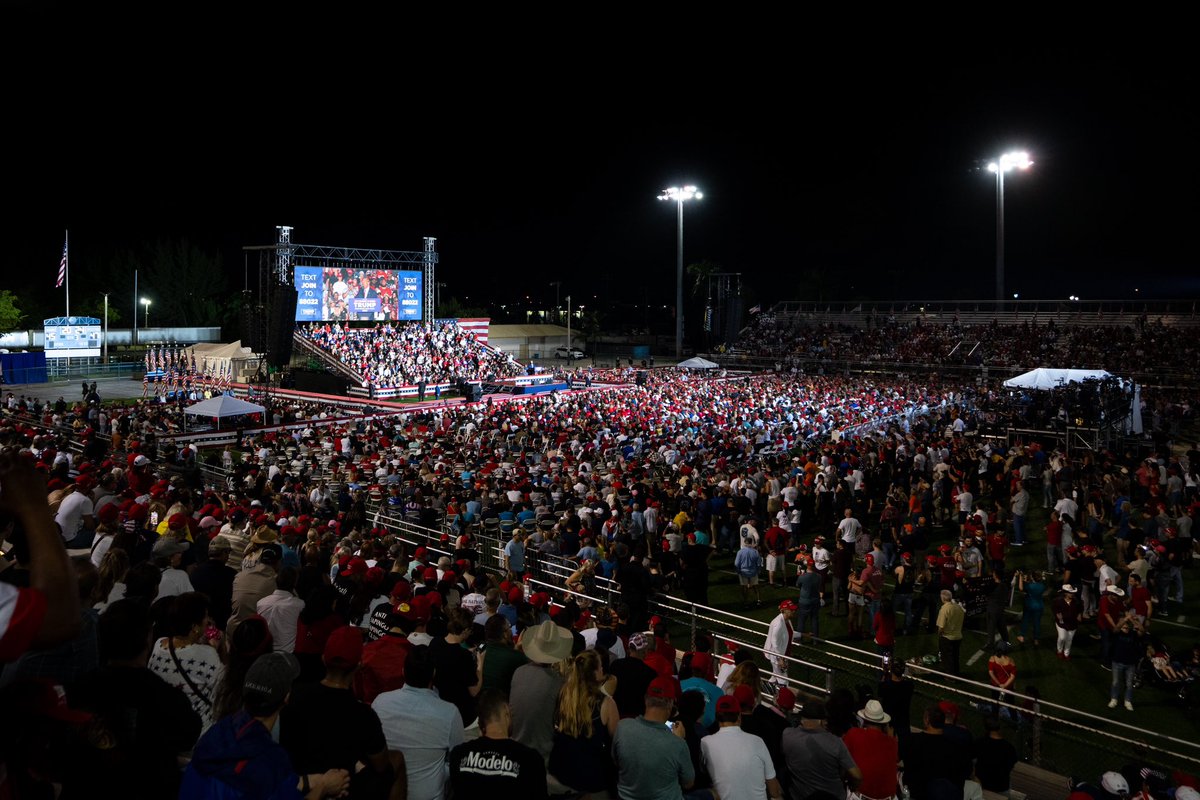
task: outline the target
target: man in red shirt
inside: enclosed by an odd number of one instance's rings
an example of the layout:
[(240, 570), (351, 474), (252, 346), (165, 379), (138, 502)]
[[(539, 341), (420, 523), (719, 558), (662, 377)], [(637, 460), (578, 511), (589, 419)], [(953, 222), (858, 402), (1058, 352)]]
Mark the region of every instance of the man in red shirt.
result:
[(769, 586), (775, 586), (775, 574), (782, 569), (781, 586), (785, 585), (787, 580), (786, 569), (787, 532), (776, 524), (766, 531), (763, 538), (763, 542), (767, 551), (766, 562), (766, 569)]
[(1128, 593), (1129, 605), (1135, 616), (1141, 620), (1144, 629), (1148, 629), (1152, 616), (1154, 601), (1151, 591), (1143, 583), (1137, 572), (1131, 572), (1128, 579)]
[(1007, 543), (1005, 532), (997, 527), (987, 537), (987, 547), (992, 572), (1005, 573), (1004, 564)]
[(862, 775), (862, 782), (852, 797), (869, 798), (873, 800), (890, 800), (896, 796), (897, 782), (898, 742), (889, 729), (891, 718), (884, 710), (879, 700), (869, 700), (864, 708), (856, 713), (862, 727), (849, 729), (843, 736), (843, 742)]
[(1062, 548), (1063, 526), (1057, 511), (1050, 511), (1050, 520), (1046, 526), (1047, 542), (1047, 573), (1052, 575), (1062, 571), (1064, 564)]

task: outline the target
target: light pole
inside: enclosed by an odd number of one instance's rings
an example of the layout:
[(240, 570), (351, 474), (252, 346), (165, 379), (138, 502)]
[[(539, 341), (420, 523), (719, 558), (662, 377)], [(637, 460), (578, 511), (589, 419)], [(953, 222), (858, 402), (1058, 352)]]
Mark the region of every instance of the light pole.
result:
[(102, 363), (108, 364), (108, 303), (109, 293), (103, 293), (104, 301), (104, 318)]
[(149, 311), (151, 303), (151, 300), (146, 298), (141, 298), (140, 302), (145, 308), (145, 319), (144, 328), (149, 329), (148, 321)]
[(995, 296), (998, 307), (1002, 309), (1004, 304), (1004, 174), (1014, 169), (1026, 170), (1033, 164), (1026, 151), (1015, 151), (1001, 155), (999, 161), (988, 163), (988, 170), (996, 175), (997, 211), (996, 280)]
[(683, 322), (683, 204), (686, 200), (695, 199), (702, 199), (703, 195), (698, 191), (696, 186), (689, 185), (681, 188), (675, 187), (666, 188), (658, 197), (659, 200), (667, 200), (676, 202), (677, 208), (677, 272), (675, 354), (676, 361), (682, 360)]

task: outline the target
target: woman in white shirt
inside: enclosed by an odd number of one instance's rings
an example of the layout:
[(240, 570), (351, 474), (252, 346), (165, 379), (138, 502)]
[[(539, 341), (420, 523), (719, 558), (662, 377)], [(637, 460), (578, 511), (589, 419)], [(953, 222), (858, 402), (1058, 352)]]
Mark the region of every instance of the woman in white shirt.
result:
[(215, 721), (212, 714), (215, 690), (225, 670), (217, 648), (222, 640), (208, 615), (208, 601), (205, 595), (197, 592), (189, 592), (173, 598), (166, 616), (166, 636), (156, 641), (152, 647), (147, 667), (168, 683), (179, 688), (187, 697), (193, 709), (201, 717), (205, 730)]

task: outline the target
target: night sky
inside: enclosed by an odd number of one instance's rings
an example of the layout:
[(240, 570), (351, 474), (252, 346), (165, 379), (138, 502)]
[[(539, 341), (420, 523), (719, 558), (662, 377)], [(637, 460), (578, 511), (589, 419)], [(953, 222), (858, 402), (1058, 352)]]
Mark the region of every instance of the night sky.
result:
[[(665, 186), (695, 182), (706, 196), (685, 208), (685, 264), (707, 259), (743, 274), (752, 300), (807, 299), (801, 275), (816, 270), (829, 298), (991, 300), (994, 273), (995, 185), (985, 163), (1007, 149), (1026, 148), (1036, 166), (1007, 180), (1007, 289), (1027, 299), (1164, 297), (1200, 296), (1193, 230), (1197, 207), (1197, 91), (1195, 67), (1109, 52), (1033, 46), (997, 51), (986, 40), (930, 50), (902, 47), (821, 54), (781, 50), (765, 57), (712, 54), (691, 64), (670, 60), (624, 65), (619, 46), (600, 61), (585, 51), (574, 61), (528, 54), (459, 71), (450, 57), (398, 82), (341, 71), (324, 76), (313, 62), (244, 80), (189, 70), (168, 93), (160, 82), (112, 92), (108, 76), (76, 76), (59, 97), (28, 86), (11, 98), (15, 160), (6, 178), (10, 243), (3, 253), (4, 286), (45, 298), (54, 280), (64, 227), (72, 230), (72, 296), (87, 290), (86, 265), (159, 236), (183, 237), (222, 256), (232, 284), (241, 285), (243, 245), (269, 244), (278, 223), (295, 226), (295, 242), (419, 251), (423, 235), (437, 236), (444, 292), (481, 304), (531, 295), (554, 301), (553, 279), (576, 298), (655, 304), (674, 303), (675, 207), (655, 199)], [(271, 94), (280, 81), (290, 87), (284, 101)]]

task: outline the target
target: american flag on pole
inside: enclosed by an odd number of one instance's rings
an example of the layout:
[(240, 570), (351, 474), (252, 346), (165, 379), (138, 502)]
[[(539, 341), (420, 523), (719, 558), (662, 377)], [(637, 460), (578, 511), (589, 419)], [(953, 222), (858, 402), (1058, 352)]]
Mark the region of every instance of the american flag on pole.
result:
[(761, 313), (761, 304), (757, 304), (748, 310), (748, 313), (752, 314)]
[(55, 288), (62, 288), (65, 282), (68, 264), (68, 246), (66, 241), (65, 241), (58, 272), (57, 280)]

